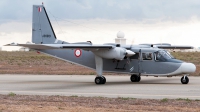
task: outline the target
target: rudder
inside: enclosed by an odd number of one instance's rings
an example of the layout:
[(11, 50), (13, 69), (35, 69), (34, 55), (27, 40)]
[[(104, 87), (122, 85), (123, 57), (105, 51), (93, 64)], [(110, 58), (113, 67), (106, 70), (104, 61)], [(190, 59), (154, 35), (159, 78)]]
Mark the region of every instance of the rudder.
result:
[(32, 42), (36, 44), (53, 44), (55, 42), (56, 38), (56, 36), (53, 29), (50, 21), (44, 6), (42, 5), (33, 5), (33, 10), (32, 27)]

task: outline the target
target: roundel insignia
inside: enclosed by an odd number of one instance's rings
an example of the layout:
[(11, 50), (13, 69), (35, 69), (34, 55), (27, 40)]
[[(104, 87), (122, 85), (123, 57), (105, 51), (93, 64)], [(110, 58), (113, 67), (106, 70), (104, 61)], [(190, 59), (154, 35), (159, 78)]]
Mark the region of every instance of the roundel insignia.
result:
[(74, 52), (74, 53), (76, 57), (80, 57), (82, 53), (82, 52), (80, 49), (76, 49)]

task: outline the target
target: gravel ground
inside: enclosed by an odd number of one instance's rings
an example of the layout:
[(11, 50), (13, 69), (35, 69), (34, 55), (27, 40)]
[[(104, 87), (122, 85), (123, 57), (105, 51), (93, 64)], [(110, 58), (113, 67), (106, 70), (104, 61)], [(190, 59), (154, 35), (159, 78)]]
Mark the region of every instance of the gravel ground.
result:
[[(112, 98), (92, 97), (94, 98), (88, 97), (81, 97), (73, 96), (69, 97), (63, 96), (30, 96), (10, 94), (8, 95), (0, 95), (0, 112), (31, 112), (35, 111), (44, 112), (64, 112), (68, 111), (77, 112), (75, 111), (81, 112), (106, 111), (125, 112), (133, 111), (142, 112), (146, 111), (155, 112), (162, 111), (167, 112), (171, 111), (176, 112), (200, 112), (200, 101), (193, 101), (189, 99), (176, 99), (172, 100), (170, 99), (154, 100), (146, 99), (118, 98)], [(0, 74), (59, 74), (79, 74), (96, 75), (95, 71), (59, 60), (42, 54), (37, 54), (34, 52), (0, 52)], [(178, 59), (184, 60), (187, 62), (192, 62), (198, 67), (195, 73), (190, 75), (200, 76), (200, 53), (183, 53), (172, 53)], [(79, 71), (76, 71), (78, 67)]]
[(69, 97), (65, 96), (42, 96), (16, 95), (13, 93), (8, 94), (10, 95), (0, 95), (0, 112), (31, 112), (35, 111), (46, 112), (60, 112), (72, 111), (74, 112), (78, 111), (79, 112), (86, 112), (84, 111), (91, 112), (96, 111), (105, 112), (103, 111), (128, 112), (136, 111), (138, 112), (142, 111), (142, 112), (146, 111), (151, 112), (159, 111), (167, 112), (171, 111), (176, 112), (200, 112), (200, 101), (196, 101), (188, 99), (169, 99), (155, 100), (145, 99), (123, 98), (114, 98), (92, 97), (81, 97), (73, 96)]

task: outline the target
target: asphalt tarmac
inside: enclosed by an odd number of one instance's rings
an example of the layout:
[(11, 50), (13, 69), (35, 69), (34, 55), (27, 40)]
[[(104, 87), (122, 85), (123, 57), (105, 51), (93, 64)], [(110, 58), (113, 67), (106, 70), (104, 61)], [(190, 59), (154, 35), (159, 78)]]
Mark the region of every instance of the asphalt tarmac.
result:
[(95, 75), (0, 75), (0, 94), (8, 94), (11, 92), (22, 95), (56, 95), (71, 96), (102, 97), (111, 97), (115, 98), (118, 97), (122, 97), (126, 98), (128, 97), (132, 98), (153, 99), (160, 99), (167, 98), (172, 99), (183, 98), (196, 99), (200, 99), (200, 77), (195, 77), (189, 76), (190, 81), (189, 84), (181, 84), (180, 79), (182, 77), (174, 77), (170, 78), (164, 77), (141, 77), (141, 82), (131, 82), (129, 74), (128, 76), (111, 75), (105, 76), (108, 82), (104, 85), (96, 85), (94, 82)]

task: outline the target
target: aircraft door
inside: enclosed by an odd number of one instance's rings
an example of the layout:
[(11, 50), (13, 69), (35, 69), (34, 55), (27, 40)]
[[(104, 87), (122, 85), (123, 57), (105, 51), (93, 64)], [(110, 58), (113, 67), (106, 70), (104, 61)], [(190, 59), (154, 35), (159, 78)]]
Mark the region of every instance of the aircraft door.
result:
[(154, 66), (155, 62), (153, 57), (154, 57), (152, 52), (141, 52), (139, 68), (139, 72), (142, 74), (153, 74), (156, 69)]

